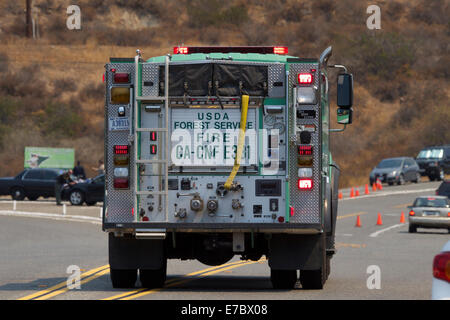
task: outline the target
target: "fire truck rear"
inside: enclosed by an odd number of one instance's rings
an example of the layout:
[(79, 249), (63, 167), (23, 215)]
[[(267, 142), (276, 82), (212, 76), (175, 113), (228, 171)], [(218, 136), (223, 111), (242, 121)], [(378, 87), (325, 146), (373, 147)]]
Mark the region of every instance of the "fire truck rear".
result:
[[(104, 206), (103, 228), (109, 235), (109, 259), (112, 283), (115, 288), (133, 287), (139, 276), (142, 286), (150, 288), (163, 287), (166, 277), (167, 259), (196, 259), (205, 264), (215, 266), (224, 264), (235, 256), (256, 261), (266, 256), (273, 288), (293, 288), (298, 278), (298, 270), (303, 288), (321, 289), (330, 273), (330, 260), (335, 252), (334, 240), (337, 211), (339, 168), (332, 160), (329, 148), (330, 132), (343, 130), (352, 120), (353, 80), (343, 65), (328, 65), (332, 47), (327, 48), (317, 60), (287, 55), (287, 47), (175, 47), (173, 54), (144, 60), (138, 50), (135, 58), (112, 58), (106, 66), (105, 141), (106, 194)], [(342, 129), (330, 129), (328, 68), (338, 68), (337, 87), (338, 123), (345, 125)]]

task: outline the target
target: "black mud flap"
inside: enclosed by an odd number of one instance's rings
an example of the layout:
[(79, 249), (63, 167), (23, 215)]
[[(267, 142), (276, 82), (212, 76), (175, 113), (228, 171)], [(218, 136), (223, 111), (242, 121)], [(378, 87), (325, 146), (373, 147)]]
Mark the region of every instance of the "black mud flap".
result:
[(164, 240), (156, 240), (140, 239), (121, 237), (115, 237), (113, 233), (109, 233), (109, 264), (112, 269), (145, 269), (154, 270), (162, 268), (165, 262), (164, 249)]

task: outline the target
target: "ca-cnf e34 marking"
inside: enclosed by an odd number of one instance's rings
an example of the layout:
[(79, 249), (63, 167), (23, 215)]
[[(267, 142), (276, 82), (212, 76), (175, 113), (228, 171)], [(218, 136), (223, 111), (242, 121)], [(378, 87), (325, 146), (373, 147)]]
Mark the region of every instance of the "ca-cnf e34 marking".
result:
[[(167, 259), (197, 259), (207, 265), (222, 265), (238, 254), (244, 259), (257, 260), (266, 255), (271, 271), (271, 280), (275, 288), (292, 288), (297, 280), (298, 269), (303, 288), (322, 288), (330, 272), (330, 260), (335, 251), (334, 245), (339, 169), (332, 159), (329, 149), (330, 132), (343, 130), (352, 120), (353, 80), (343, 65), (328, 65), (332, 50), (328, 47), (317, 60), (287, 55), (287, 47), (176, 47), (173, 54), (144, 60), (138, 50), (135, 58), (111, 58), (105, 69), (106, 96), (105, 122), (106, 195), (103, 228), (109, 235), (109, 258), (113, 287), (131, 287), (135, 285), (138, 273), (143, 287), (162, 287), (165, 281)], [(337, 87), (338, 123), (345, 125), (342, 129), (330, 129), (329, 86), (336, 82)], [(329, 68), (335, 68), (333, 81), (329, 81)]]

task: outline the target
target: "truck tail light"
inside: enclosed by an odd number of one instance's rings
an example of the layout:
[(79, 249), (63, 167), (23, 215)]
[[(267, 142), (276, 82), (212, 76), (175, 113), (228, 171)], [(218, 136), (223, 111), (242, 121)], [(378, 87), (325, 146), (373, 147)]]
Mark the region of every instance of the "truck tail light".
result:
[(113, 80), (114, 83), (128, 83), (130, 82), (130, 78), (129, 73), (114, 73)]
[(301, 84), (312, 84), (313, 82), (313, 74), (309, 73), (299, 73), (298, 76), (298, 83)]
[(313, 187), (313, 180), (309, 178), (302, 178), (298, 180), (298, 188), (301, 190), (311, 190)]
[(157, 146), (156, 144), (152, 144), (151, 146), (150, 144), (150, 154), (154, 155), (157, 154)]
[(290, 216), (293, 217), (295, 213), (294, 208), (295, 207), (290, 206)]
[(151, 132), (150, 133), (150, 141), (157, 141), (157, 132), (153, 131)]
[(112, 104), (129, 104), (130, 100), (130, 88), (126, 87), (112, 87), (110, 93), (110, 99)]
[(415, 213), (412, 209), (409, 213), (410, 216), (414, 216), (415, 214)]
[(450, 283), (450, 252), (444, 252), (439, 254), (434, 257), (433, 266), (433, 276), (438, 279), (440, 279), (446, 281)]
[(114, 145), (114, 154), (128, 154), (129, 150), (129, 146), (127, 145)]
[(115, 189), (128, 189), (129, 187), (129, 178), (127, 177), (115, 177), (113, 181), (113, 185)]

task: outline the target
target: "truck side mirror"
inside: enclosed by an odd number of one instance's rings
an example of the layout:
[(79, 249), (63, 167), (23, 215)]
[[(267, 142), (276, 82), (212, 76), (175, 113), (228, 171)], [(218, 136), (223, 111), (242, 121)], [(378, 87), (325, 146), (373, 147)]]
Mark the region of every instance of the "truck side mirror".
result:
[(340, 73), (342, 74), (338, 74), (337, 81), (337, 105), (341, 108), (348, 109), (352, 107), (353, 103), (353, 78), (352, 74), (344, 73)]
[(346, 109), (342, 108), (338, 108), (337, 111), (337, 122), (340, 124), (351, 124), (352, 122), (352, 116), (353, 110), (352, 108)]

